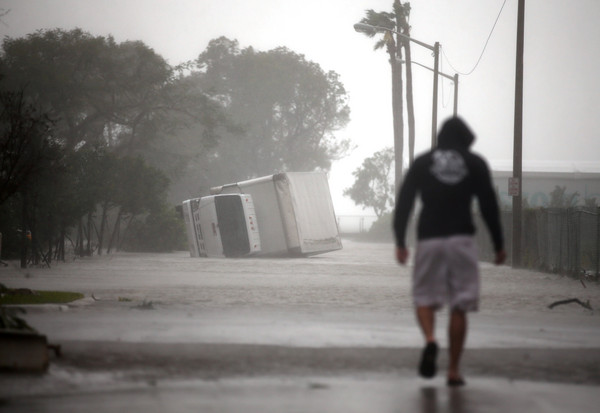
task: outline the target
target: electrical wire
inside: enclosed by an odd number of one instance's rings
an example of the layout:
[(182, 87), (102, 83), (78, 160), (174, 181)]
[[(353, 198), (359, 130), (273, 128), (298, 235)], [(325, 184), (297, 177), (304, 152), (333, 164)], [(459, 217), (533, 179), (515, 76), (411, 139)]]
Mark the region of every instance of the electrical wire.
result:
[(506, 4), (507, 0), (504, 1), (495, 21), (485, 43), (482, 51), (474, 67), (470, 71), (466, 72), (462, 72), (457, 70), (452, 64), (445, 53), (445, 52), (441, 46), (442, 53), (450, 66), (455, 72), (461, 74), (459, 75), (467, 76), (473, 73), (479, 64), (484, 54), (490, 39), (493, 33), (497, 23), (499, 19)]

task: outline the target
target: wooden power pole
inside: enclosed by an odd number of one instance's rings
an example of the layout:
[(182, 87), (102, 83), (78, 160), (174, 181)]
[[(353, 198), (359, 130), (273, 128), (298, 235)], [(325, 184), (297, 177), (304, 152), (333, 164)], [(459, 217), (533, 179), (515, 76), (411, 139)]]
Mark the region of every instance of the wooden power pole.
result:
[(519, 0), (518, 5), (517, 32), (516, 57), (515, 97), (514, 128), (513, 167), (513, 179), (515, 190), (513, 194), (512, 205), (513, 234), (512, 235), (512, 268), (520, 267), (522, 263), (522, 203), (522, 134), (523, 112), (523, 66), (524, 44), (524, 26), (525, 0)]

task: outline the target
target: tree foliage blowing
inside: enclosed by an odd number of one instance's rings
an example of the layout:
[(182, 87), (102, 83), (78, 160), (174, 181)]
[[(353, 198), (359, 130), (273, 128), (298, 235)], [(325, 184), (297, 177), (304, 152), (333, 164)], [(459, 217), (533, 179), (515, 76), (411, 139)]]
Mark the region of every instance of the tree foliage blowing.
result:
[(251, 47), (239, 50), (238, 42), (222, 37), (210, 42), (207, 48), (196, 61), (200, 73), (197, 78), (223, 106), (232, 119), (241, 129), (241, 133), (223, 135), (215, 151), (212, 164), (219, 170), (225, 180), (236, 180), (270, 174), (280, 171), (300, 171), (329, 170), (332, 161), (344, 155), (350, 143), (336, 139), (333, 133), (346, 125), (349, 119), (349, 111), (345, 89), (334, 71), (325, 73), (316, 63), (308, 61), (302, 56), (282, 47), (265, 52), (256, 51)]
[(207, 195), (208, 187), (281, 171), (326, 170), (347, 151), (348, 142), (336, 139), (333, 133), (347, 124), (349, 117), (346, 93), (336, 73), (327, 71), (284, 47), (261, 53), (251, 48), (239, 49), (237, 41), (221, 38), (213, 40), (197, 60), (174, 68), (144, 43), (137, 41), (118, 43), (110, 36), (93, 36), (80, 29), (39, 31), (20, 38), (4, 38), (0, 58), (0, 127), (2, 151), (0, 158), (0, 230), (3, 234), (3, 253), (21, 254), (22, 263), (49, 263), (52, 258), (63, 258), (66, 244), (82, 255), (122, 248), (155, 251), (178, 247), (182, 233), (178, 216), (167, 202), (169, 190), (172, 201), (177, 205), (185, 198)]
[(362, 165), (353, 172), (355, 179), (354, 184), (349, 188), (345, 189), (344, 195), (349, 197), (358, 205), (365, 207), (371, 207), (379, 219), (393, 204), (394, 188), (392, 173), (394, 162), (394, 152), (393, 148), (387, 148), (377, 152), (364, 160)]

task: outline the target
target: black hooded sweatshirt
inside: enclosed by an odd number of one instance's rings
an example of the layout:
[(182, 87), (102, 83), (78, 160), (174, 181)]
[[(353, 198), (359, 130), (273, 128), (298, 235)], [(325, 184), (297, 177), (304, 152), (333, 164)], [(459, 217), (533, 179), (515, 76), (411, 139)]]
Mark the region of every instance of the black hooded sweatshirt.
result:
[(464, 234), (471, 235), (475, 233), (471, 210), (472, 200), (476, 197), (485, 222), (490, 232), (496, 253), (504, 248), (499, 216), (499, 210), (488, 167), (483, 158), (469, 151), (475, 137), (466, 124), (460, 118), (452, 118), (444, 124), (438, 136), (438, 147), (416, 158), (408, 172), (397, 198), (393, 224), (397, 246), (405, 248), (405, 238), (407, 223), (417, 194), (421, 196), (422, 208), (418, 222), (417, 237), (420, 240)]

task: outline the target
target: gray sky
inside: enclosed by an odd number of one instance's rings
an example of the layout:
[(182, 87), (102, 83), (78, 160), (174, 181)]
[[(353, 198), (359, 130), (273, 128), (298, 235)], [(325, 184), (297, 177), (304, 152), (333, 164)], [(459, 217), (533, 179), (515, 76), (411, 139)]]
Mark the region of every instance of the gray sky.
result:
[[(0, 27), (1, 36), (20, 37), (39, 29), (79, 27), (95, 35), (113, 35), (117, 42), (140, 39), (173, 64), (196, 58), (212, 39), (223, 35), (239, 41), (241, 47), (251, 46), (262, 51), (284, 46), (339, 74), (350, 96), (351, 122), (338, 136), (352, 139), (356, 148), (350, 156), (335, 163), (330, 175), (330, 184), (337, 214), (364, 213), (341, 193), (353, 182), (351, 174), (372, 153), (392, 144), (391, 75), (385, 52), (372, 50), (375, 41), (353, 31), (353, 25), (363, 17), (366, 9), (391, 12), (392, 0), (184, 0), (0, 0), (0, 8), (11, 10)], [(526, 0), (523, 150), (524, 168), (599, 170), (600, 90), (598, 44), (600, 37), (600, 0)], [(458, 111), (471, 126), (478, 138), (473, 149), (488, 158), (493, 167), (512, 170), (517, 0), (507, 0), (480, 63), (472, 74), (460, 77)], [(412, 37), (429, 44), (440, 42), (444, 52), (441, 58), (441, 70), (450, 75), (471, 72), (477, 61), (505, 0), (411, 0)], [(419, 67), (413, 67), (418, 153), (426, 150), (431, 143), (432, 73)], [(453, 84), (444, 79), (440, 84), (438, 118), (440, 123), (452, 114)], [(413, 44), (413, 60), (431, 67), (433, 60), (430, 51)]]

